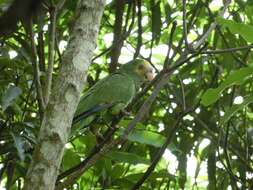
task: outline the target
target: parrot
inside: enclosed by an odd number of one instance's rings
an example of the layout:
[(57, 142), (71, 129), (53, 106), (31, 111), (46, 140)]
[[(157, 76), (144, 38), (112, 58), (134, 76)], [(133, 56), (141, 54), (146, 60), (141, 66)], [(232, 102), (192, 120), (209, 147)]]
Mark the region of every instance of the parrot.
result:
[(94, 85), (84, 93), (84, 94), (81, 98), (76, 110), (72, 124), (72, 126), (75, 125), (87, 126), (93, 121), (96, 114), (109, 109), (111, 114), (115, 115), (123, 111), (126, 107), (131, 101), (138, 91), (143, 83), (148, 82), (152, 80), (154, 76), (153, 69), (151, 65), (148, 61), (141, 59), (136, 59), (122, 65), (117, 71), (110, 75), (100, 80)]

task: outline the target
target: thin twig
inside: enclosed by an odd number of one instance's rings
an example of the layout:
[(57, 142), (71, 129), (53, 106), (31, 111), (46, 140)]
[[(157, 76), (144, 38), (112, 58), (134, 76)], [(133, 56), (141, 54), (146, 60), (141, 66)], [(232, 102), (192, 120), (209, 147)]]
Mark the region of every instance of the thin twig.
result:
[[(232, 169), (231, 162), (228, 151), (229, 131), (230, 126), (231, 122), (231, 120), (229, 120), (226, 126), (225, 133), (223, 146), (224, 152), (225, 162), (226, 160), (227, 165), (226, 167), (229, 173), (230, 177), (232, 183), (236, 189), (239, 189), (237, 185), (237, 181), (238, 177), (234, 174)], [(234, 98), (235, 96), (235, 85), (232, 90), (232, 93), (231, 93), (229, 106), (232, 107)], [(223, 132), (222, 128), (219, 129)]]
[(188, 32), (187, 28), (186, 15), (186, 0), (182, 0), (183, 8), (182, 15), (183, 13), (183, 35), (185, 44), (185, 48), (188, 49), (189, 48), (188, 45), (187, 32), (188, 34), (187, 30)]
[(124, 31), (125, 32), (124, 35), (124, 39), (126, 39), (130, 34), (134, 25), (135, 21), (136, 8), (136, 4), (135, 1), (131, 1), (132, 11), (132, 16), (130, 24), (127, 31), (127, 22), (124, 24), (126, 24), (124, 28), (125, 28)]
[(150, 62), (153, 54), (153, 49), (154, 39), (152, 37), (150, 44), (150, 53), (148, 59)]
[(123, 33), (125, 34), (126, 33), (128, 24), (130, 17), (131, 10), (133, 3), (134, 2), (130, 1), (129, 0), (126, 13), (124, 26), (123, 29)]
[(26, 97), (24, 108), (21, 110), (24, 110), (21, 117), (21, 121), (24, 121), (26, 113), (27, 109), (26, 111), (28, 104), (29, 100), (31, 96), (34, 86), (34, 81), (35, 81), (33, 78), (32, 83), (29, 89), (28, 93)]
[(60, 0), (56, 6), (56, 9), (59, 10), (61, 10), (63, 7), (66, 1), (67, 0), (61, 0), (61, 2)]
[(248, 50), (253, 48), (253, 44), (245, 46), (243, 46), (235, 48), (222, 49), (218, 50), (209, 50), (201, 52), (201, 54), (216, 54), (229, 53), (237, 51)]
[(137, 43), (136, 50), (134, 55), (134, 59), (138, 56), (142, 45), (142, 17), (141, 4), (141, 0), (137, 0), (137, 4), (138, 10), (137, 14), (138, 18), (138, 32)]
[(40, 114), (40, 115), (42, 119), (43, 112), (45, 108), (45, 102), (43, 96), (41, 83), (40, 78), (40, 72), (39, 65), (37, 59), (37, 53), (36, 46), (34, 40), (33, 23), (32, 19), (30, 19), (29, 30), (29, 31), (31, 38), (32, 57), (32, 61), (34, 66), (34, 77), (36, 82), (36, 86), (38, 98)]
[(94, 57), (92, 58), (91, 62), (93, 62), (97, 59), (105, 54), (106, 54), (112, 50), (112, 46), (108, 48), (103, 51)]
[(172, 48), (173, 43), (173, 39), (174, 33), (176, 29), (177, 23), (175, 20), (172, 24), (172, 28), (171, 28), (169, 40), (168, 45), (168, 49), (164, 63), (164, 68), (168, 66), (169, 64), (170, 57), (170, 53)]
[[(56, 34), (55, 38), (55, 42), (56, 46), (55, 46), (58, 58), (58, 62), (61, 63), (62, 63), (62, 55), (59, 48), (58, 44), (59, 44), (58, 36)], [(57, 34), (57, 31), (56, 32)]]
[(109, 66), (109, 72), (112, 73), (116, 71), (118, 63), (118, 59), (120, 55), (121, 49), (123, 45), (122, 28), (123, 19), (124, 7), (125, 3), (124, 0), (117, 0), (116, 3), (115, 24), (114, 22), (114, 36), (112, 45), (111, 58), (111, 62)]
[(44, 46), (45, 48), (44, 39), (44, 33), (42, 28), (40, 28), (40, 31), (38, 33), (38, 51), (39, 65), (40, 71), (45, 72), (45, 57)]
[(238, 189), (239, 189), (237, 185), (237, 177), (233, 172), (230, 159), (228, 153), (228, 146), (229, 130), (230, 122), (228, 122), (226, 126), (225, 136), (224, 143), (224, 155), (227, 165), (227, 167), (226, 167), (229, 172), (231, 180), (232, 184), (233, 183), (237, 190)]
[(57, 10), (53, 4), (50, 8), (50, 18), (49, 35), (49, 40), (48, 45), (49, 43), (48, 62), (48, 66), (46, 76), (46, 82), (45, 87), (46, 85), (45, 92), (44, 96), (45, 98), (45, 104), (47, 105), (50, 96), (52, 85), (53, 68), (54, 62), (55, 43), (55, 39), (56, 23), (56, 10)]
[(186, 108), (185, 93), (184, 87), (184, 83), (183, 83), (181, 78), (178, 74), (178, 79), (180, 83), (181, 90), (182, 100), (182, 107), (184, 111)]

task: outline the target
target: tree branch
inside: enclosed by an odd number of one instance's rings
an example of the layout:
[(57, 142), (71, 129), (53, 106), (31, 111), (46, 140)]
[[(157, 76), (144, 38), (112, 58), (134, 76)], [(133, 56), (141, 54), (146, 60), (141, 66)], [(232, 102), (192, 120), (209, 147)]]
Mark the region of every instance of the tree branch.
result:
[(209, 50), (201, 52), (201, 54), (218, 54), (229, 53), (237, 51), (248, 50), (253, 48), (253, 44), (245, 46), (244, 46), (233, 48), (224, 49), (216, 50)]
[(172, 47), (173, 43), (173, 39), (174, 33), (176, 29), (177, 23), (175, 20), (172, 24), (172, 28), (171, 28), (169, 40), (168, 45), (168, 49), (164, 63), (164, 68), (168, 67), (170, 60), (169, 62), (170, 58), (170, 54)]
[(112, 46), (111, 57), (111, 61), (109, 69), (109, 72), (112, 73), (117, 69), (118, 61), (123, 43), (122, 36), (122, 27), (123, 19), (124, 7), (125, 3), (124, 0), (117, 0), (116, 3), (116, 11), (114, 27), (114, 37)]
[(37, 97), (39, 105), (39, 109), (41, 118), (42, 118), (45, 107), (45, 102), (44, 100), (42, 88), (40, 78), (40, 71), (39, 64), (37, 60), (37, 51), (34, 39), (35, 37), (34, 38), (33, 26), (33, 22), (31, 18), (30, 20), (29, 27), (29, 31), (31, 39), (31, 45), (32, 59), (34, 70), (34, 76), (36, 83), (35, 81), (37, 93)]
[(53, 3), (49, 9), (50, 18), (49, 33), (49, 38), (48, 45), (49, 43), (48, 54), (48, 66), (46, 76), (45, 92), (44, 96), (45, 98), (45, 105), (49, 104), (48, 103), (51, 92), (52, 85), (52, 81), (53, 69), (54, 61), (55, 43), (55, 38), (56, 24), (56, 20), (57, 10), (54, 4), (53, 6)]
[(186, 0), (182, 0), (183, 8), (182, 15), (183, 13), (183, 33), (185, 45), (185, 48), (188, 49), (189, 48), (188, 45), (187, 32), (188, 34), (187, 30), (188, 32), (187, 28), (186, 15)]
[(138, 18), (138, 34), (137, 43), (136, 50), (134, 55), (134, 59), (137, 58), (137, 57), (139, 54), (142, 44), (142, 17), (141, 4), (141, 0), (137, 0), (137, 4), (138, 10), (137, 14)]

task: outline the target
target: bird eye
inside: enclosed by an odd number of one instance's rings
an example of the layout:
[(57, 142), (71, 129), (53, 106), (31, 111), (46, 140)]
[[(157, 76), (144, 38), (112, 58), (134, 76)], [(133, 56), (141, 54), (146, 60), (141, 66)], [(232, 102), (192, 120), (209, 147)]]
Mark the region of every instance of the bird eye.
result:
[(144, 69), (144, 65), (140, 64), (142, 65), (139, 65), (138, 68), (139, 70), (143, 70)]

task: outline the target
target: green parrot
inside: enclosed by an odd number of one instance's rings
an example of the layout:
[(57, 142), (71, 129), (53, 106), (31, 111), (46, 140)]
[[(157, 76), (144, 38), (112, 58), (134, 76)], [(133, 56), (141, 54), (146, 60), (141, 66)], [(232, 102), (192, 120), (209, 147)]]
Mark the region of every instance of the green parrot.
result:
[(110, 75), (99, 81), (86, 92), (81, 98), (74, 117), (73, 121), (73, 125), (77, 125), (86, 126), (93, 120), (96, 114), (105, 110), (110, 110), (110, 114), (116, 114), (123, 110), (131, 101), (138, 91), (141, 85), (142, 84), (147, 81), (151, 81), (153, 78), (153, 70), (151, 66), (147, 61), (141, 59), (137, 59), (127, 63), (123, 65), (114, 73)]

